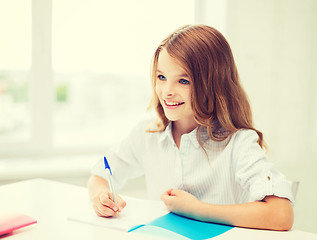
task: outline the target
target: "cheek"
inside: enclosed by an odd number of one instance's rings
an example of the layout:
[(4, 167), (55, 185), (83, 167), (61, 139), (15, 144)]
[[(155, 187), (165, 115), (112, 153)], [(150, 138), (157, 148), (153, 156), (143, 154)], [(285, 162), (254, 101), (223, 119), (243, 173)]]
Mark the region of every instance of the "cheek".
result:
[(160, 97), (162, 91), (161, 88), (160, 84), (156, 84), (155, 86), (155, 90), (156, 94)]
[(190, 89), (186, 89), (183, 94), (183, 95), (186, 100), (186, 102), (191, 103), (192, 102), (192, 98)]
[(190, 93), (191, 92), (189, 92), (186, 97), (186, 101), (189, 103), (188, 106), (192, 111), (192, 109), (193, 99)]

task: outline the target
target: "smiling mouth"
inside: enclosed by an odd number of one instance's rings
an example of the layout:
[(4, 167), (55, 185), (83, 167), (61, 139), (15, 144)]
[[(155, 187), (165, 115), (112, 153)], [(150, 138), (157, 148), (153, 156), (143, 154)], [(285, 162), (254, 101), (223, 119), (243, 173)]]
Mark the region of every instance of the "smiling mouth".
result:
[(175, 106), (179, 106), (184, 104), (184, 102), (167, 102), (165, 99), (164, 102), (166, 106), (171, 106), (171, 107)]

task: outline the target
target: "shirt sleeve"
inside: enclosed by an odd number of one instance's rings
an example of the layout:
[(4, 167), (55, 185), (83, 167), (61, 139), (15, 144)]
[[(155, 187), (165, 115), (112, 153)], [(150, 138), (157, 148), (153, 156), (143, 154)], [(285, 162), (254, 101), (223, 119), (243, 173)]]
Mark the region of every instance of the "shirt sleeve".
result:
[(262, 149), (257, 142), (258, 136), (256, 132), (252, 130), (239, 130), (234, 137), (233, 156), (235, 176), (236, 181), (248, 194), (248, 202), (263, 200), (266, 196), (274, 195), (275, 196), (289, 199), (294, 204), (294, 198), (291, 189), (291, 184), (282, 173), (275, 169), (272, 163), (267, 160), (265, 152)]
[[(105, 154), (111, 169), (114, 188), (118, 191), (124, 186), (127, 180), (132, 178), (136, 178), (143, 175), (144, 171), (141, 157), (142, 155), (142, 150), (141, 146), (145, 146), (143, 145), (145, 131), (144, 122), (140, 122), (128, 135), (121, 143), (117, 149), (118, 150), (107, 150)], [(103, 158), (102, 156), (99, 161), (95, 164), (91, 171), (91, 174), (99, 176), (107, 180), (106, 176)]]

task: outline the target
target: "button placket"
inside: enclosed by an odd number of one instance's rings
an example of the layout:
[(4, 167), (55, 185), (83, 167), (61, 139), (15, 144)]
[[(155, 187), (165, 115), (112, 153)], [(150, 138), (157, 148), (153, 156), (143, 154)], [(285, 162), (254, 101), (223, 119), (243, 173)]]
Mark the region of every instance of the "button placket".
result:
[(188, 135), (183, 135), (181, 139), (181, 142), (179, 150), (180, 157), (181, 175), (181, 179), (182, 185), (184, 188), (185, 180), (185, 174), (186, 168), (188, 168), (190, 164), (188, 161), (188, 150), (189, 152), (191, 148), (190, 143), (191, 145), (190, 139)]
[(179, 188), (181, 188), (183, 183), (182, 182), (182, 172), (183, 174), (182, 165), (182, 158), (180, 150), (177, 147), (175, 143), (174, 144), (174, 150), (176, 153), (176, 157), (175, 162), (176, 160), (175, 167), (175, 178), (176, 182), (175, 185)]

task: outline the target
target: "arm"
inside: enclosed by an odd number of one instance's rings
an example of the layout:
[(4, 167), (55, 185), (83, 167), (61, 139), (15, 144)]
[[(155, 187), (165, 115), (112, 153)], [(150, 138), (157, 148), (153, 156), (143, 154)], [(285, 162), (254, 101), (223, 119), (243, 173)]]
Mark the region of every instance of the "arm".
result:
[(104, 179), (98, 176), (92, 175), (94, 176), (91, 176), (88, 182), (88, 187), (89, 195), (95, 211), (98, 216), (106, 217), (110, 217), (116, 215), (117, 212), (121, 212), (121, 211), (126, 205), (126, 201), (122, 200), (120, 196), (116, 195), (117, 200), (117, 204), (114, 203), (111, 196), (111, 192), (107, 181)]
[(196, 219), (201, 221), (212, 222), (242, 227), (285, 231), (286, 230), (290, 230), (293, 224), (293, 209), (289, 199), (281, 198), (274, 196), (267, 196), (261, 201), (240, 204), (226, 205), (217, 205), (205, 203), (200, 201), (192, 195), (184, 191), (171, 189), (162, 194), (162, 199), (169, 210), (177, 214)]

